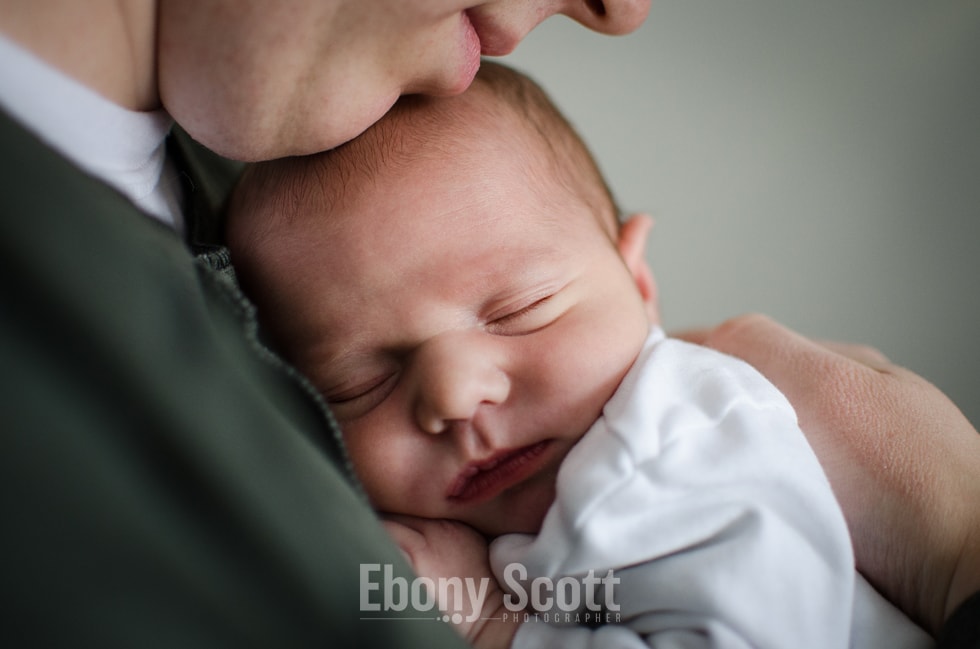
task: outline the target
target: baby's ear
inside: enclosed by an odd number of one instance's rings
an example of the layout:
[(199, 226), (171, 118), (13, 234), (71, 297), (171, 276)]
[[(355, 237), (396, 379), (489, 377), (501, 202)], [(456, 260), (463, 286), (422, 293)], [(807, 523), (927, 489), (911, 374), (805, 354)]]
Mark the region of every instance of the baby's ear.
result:
[(620, 226), (617, 244), (618, 249), (637, 285), (647, 310), (648, 315), (653, 323), (659, 322), (659, 310), (657, 298), (657, 289), (653, 274), (646, 259), (645, 253), (648, 236), (653, 226), (653, 219), (647, 214), (633, 214)]

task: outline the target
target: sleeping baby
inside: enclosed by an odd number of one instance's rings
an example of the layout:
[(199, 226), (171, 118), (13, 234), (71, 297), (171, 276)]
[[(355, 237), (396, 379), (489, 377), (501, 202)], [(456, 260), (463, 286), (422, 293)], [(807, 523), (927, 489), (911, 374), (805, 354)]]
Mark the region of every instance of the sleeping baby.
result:
[[(256, 302), (269, 336), (322, 393), (341, 425), (350, 459), (374, 507), (383, 514), (457, 521), (480, 531), (435, 557), (422, 555), (443, 543), (416, 544), (408, 553), (418, 571), (464, 560), (487, 567), (506, 592), (495, 590), (473, 622), (451, 617), (476, 646), (551, 647), (929, 647), (932, 639), (877, 594), (856, 571), (844, 516), (787, 400), (753, 368), (731, 357), (665, 336), (659, 324), (656, 287), (644, 253), (652, 220), (641, 214), (620, 220), (613, 199), (584, 143), (535, 84), (509, 68), (485, 62), (473, 86), (459, 97), (404, 97), (386, 117), (356, 140), (324, 154), (257, 164), (247, 169), (229, 209), (228, 238), (244, 288)], [(543, 583), (562, 584), (564, 597), (518, 598)]]

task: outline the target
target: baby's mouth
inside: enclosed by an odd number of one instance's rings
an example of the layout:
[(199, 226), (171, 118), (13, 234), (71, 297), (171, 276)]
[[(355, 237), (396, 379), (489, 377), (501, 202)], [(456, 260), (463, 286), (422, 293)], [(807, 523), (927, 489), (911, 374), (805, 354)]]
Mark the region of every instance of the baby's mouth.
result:
[(454, 503), (472, 504), (489, 500), (505, 490), (518, 484), (537, 472), (550, 456), (546, 452), (552, 443), (550, 439), (516, 449), (508, 449), (497, 452), (485, 459), (471, 462), (463, 468), (447, 489), (446, 498)]

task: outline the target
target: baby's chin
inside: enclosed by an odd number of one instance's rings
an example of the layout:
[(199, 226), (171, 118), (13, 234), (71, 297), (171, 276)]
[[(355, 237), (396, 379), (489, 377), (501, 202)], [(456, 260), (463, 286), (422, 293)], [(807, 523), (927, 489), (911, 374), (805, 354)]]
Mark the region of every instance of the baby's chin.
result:
[(555, 482), (553, 476), (549, 479), (545, 476), (540, 476), (545, 479), (524, 485), (522, 490), (512, 497), (502, 500), (496, 510), (477, 521), (469, 523), (488, 537), (495, 537), (511, 533), (537, 534), (540, 530), (547, 514), (555, 499)]

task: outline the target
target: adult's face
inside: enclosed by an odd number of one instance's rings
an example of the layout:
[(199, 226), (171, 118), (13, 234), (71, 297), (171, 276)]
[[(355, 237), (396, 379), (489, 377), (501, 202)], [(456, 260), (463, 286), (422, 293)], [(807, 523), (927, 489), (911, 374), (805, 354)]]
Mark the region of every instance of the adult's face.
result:
[(349, 140), (380, 118), (402, 93), (456, 94), (468, 87), (478, 67), (480, 55), (501, 55), (510, 52), (528, 32), (549, 16), (562, 12), (594, 31), (610, 34), (628, 33), (643, 23), (651, 0), (495, 0), (480, 3), (473, 0), (170, 0), (159, 4), (158, 75), (162, 102), (174, 118), (194, 137), (220, 154), (247, 161), (317, 152)]

